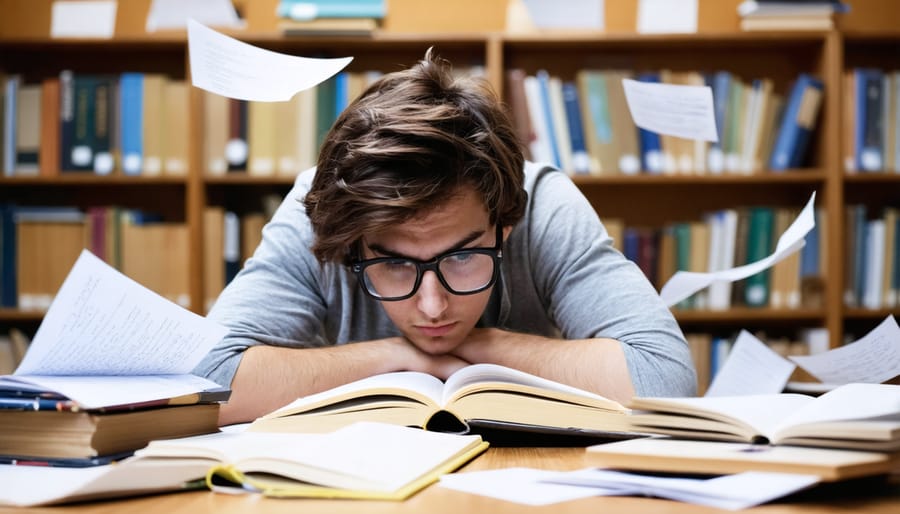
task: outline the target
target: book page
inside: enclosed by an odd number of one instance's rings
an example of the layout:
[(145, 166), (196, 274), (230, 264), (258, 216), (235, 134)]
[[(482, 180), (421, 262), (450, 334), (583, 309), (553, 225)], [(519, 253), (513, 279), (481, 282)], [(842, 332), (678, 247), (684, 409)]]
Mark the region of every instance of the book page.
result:
[(325, 405), (345, 399), (377, 394), (385, 394), (389, 391), (396, 393), (407, 392), (405, 395), (436, 407), (440, 405), (441, 391), (444, 384), (436, 377), (420, 372), (405, 371), (377, 375), (339, 386), (335, 388), (300, 398), (264, 416), (264, 418), (278, 417), (304, 411), (311, 407)]
[(464, 388), (475, 384), (487, 382), (516, 384), (594, 399), (609, 403), (611, 409), (622, 409), (618, 403), (593, 393), (500, 365), (482, 363), (470, 365), (455, 372), (447, 379), (440, 405), (445, 405), (456, 392)]
[(824, 394), (783, 420), (775, 430), (782, 430), (794, 425), (827, 421), (850, 420), (858, 420), (887, 417), (900, 417), (900, 386), (885, 384), (867, 384), (858, 383), (844, 385)]
[(153, 375), (189, 373), (210, 350), (227, 332), (226, 328), (181, 307), (160, 296), (120, 273), (89, 252), (84, 250), (65, 280), (44, 318), (16, 375)]
[(723, 396), (753, 394), (775, 394), (781, 392), (796, 367), (792, 363), (774, 351), (749, 332), (742, 329), (722, 368), (715, 376), (705, 396)]
[(807, 356), (790, 356), (792, 361), (824, 383), (843, 384), (856, 382), (877, 383), (883, 382), (900, 375), (900, 329), (895, 318), (891, 315), (869, 333), (855, 342), (818, 354)]

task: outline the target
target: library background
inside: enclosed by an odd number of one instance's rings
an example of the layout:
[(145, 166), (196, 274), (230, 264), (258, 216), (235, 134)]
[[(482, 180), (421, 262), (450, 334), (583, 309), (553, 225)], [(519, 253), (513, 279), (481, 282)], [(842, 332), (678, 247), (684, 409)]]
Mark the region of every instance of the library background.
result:
[[(815, 191), (816, 227), (802, 250), (764, 273), (724, 288), (701, 292), (673, 309), (694, 350), (703, 389), (739, 330), (749, 330), (781, 352), (803, 353), (833, 347), (862, 336), (891, 314), (900, 313), (900, 70), (900, 3), (890, 0), (846, 0), (847, 13), (787, 20), (739, 12), (740, 0), (697, 0), (696, 30), (689, 33), (640, 33), (640, 0), (601, 1), (603, 29), (546, 29), (532, 2), (521, 0), (389, 0), (374, 3), (382, 10), (349, 20), (305, 22), (280, 17), (278, 0), (234, 1), (244, 28), (221, 30), (245, 42), (278, 52), (313, 57), (355, 57), (345, 72), (283, 104), (232, 101), (191, 87), (185, 30), (146, 31), (151, 0), (118, 1), (112, 38), (61, 38), (52, 36), (52, 0), (0, 0), (0, 111), (2, 141), (0, 187), (0, 362), (8, 373), (81, 249), (87, 248), (134, 279), (187, 308), (203, 314), (259, 241), (261, 228), (290, 187), (297, 172), (314, 164), (317, 144), (338, 113), (373, 77), (414, 64), (431, 45), (460, 72), (485, 75), (508, 105), (531, 159), (558, 163), (587, 196), (623, 251), (660, 288), (676, 270), (712, 271), (755, 261), (772, 253), (777, 239)], [(636, 129), (624, 101), (621, 78), (711, 86), (720, 138), (716, 144), (683, 140)]]

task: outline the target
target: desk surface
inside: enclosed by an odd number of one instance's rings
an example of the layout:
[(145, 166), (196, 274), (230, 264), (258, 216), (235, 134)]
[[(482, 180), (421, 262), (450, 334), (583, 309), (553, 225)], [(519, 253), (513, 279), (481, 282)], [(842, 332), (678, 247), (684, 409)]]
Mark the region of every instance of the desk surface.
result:
[[(0, 509), (4, 513), (53, 513), (118, 514), (124, 512), (157, 512), (190, 514), (299, 513), (369, 513), (422, 512), (455, 514), (469, 512), (514, 513), (527, 512), (568, 513), (629, 512), (676, 514), (704, 512), (731, 512), (666, 500), (630, 497), (596, 497), (539, 507), (531, 507), (454, 491), (433, 485), (404, 502), (338, 500), (270, 499), (251, 494), (235, 496), (204, 491), (185, 492), (116, 500), (94, 502), (67, 506), (24, 509)], [(753, 512), (792, 514), (798, 513), (855, 512), (894, 514), (900, 511), (900, 477), (895, 475), (890, 482), (871, 480), (829, 485), (822, 488), (801, 493), (789, 499), (755, 508)], [(519, 466), (558, 470), (573, 470), (591, 466), (591, 460), (583, 448), (493, 448), (464, 467), (463, 471), (480, 470)]]

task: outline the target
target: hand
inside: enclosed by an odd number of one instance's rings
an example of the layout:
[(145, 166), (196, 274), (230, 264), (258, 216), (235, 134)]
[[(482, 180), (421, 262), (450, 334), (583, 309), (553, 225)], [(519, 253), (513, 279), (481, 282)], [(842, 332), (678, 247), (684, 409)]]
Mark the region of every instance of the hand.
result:
[(417, 347), (413, 343), (402, 337), (396, 337), (389, 340), (390, 344), (394, 345), (397, 351), (395, 354), (401, 369), (412, 371), (424, 372), (444, 380), (454, 372), (470, 364), (471, 363), (458, 356), (450, 354), (433, 355), (424, 352)]

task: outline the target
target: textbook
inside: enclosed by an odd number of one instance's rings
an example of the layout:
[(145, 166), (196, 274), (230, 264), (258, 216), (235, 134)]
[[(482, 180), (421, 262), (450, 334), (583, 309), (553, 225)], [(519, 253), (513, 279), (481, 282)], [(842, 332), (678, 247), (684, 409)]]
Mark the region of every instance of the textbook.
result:
[(378, 423), (357, 423), (331, 433), (317, 434), (279, 434), (244, 432), (225, 432), (179, 439), (154, 441), (131, 457), (116, 464), (91, 468), (43, 468), (32, 466), (0, 466), (0, 505), (32, 506), (178, 490), (198, 486), (198, 478), (215, 492), (256, 493), (273, 497), (294, 497), (403, 500), (461, 466), (485, 450), (488, 446), (479, 436), (448, 434)]
[(629, 418), (633, 430), (674, 436), (682, 438), (838, 448), (878, 451), (900, 451), (900, 385), (852, 383), (840, 386), (818, 397), (789, 393), (735, 396), (684, 398), (633, 398), (629, 406), (635, 410)]
[(301, 398), (254, 421), (250, 426), (250, 431), (291, 432), (324, 432), (361, 420), (425, 428), (429, 430), (477, 434), (483, 428), (540, 433), (545, 434), (624, 433), (628, 427), (627, 417), (628, 409), (616, 402), (592, 393), (516, 370), (493, 364), (474, 364), (458, 370), (444, 382), (426, 373), (404, 371), (377, 375)]
[(648, 437), (589, 446), (586, 450), (586, 460), (590, 465), (625, 470), (688, 474), (729, 474), (749, 471), (793, 473), (815, 475), (822, 481), (835, 481), (888, 473), (900, 462), (899, 456), (881, 452), (788, 446), (754, 445), (732, 442), (687, 440), (664, 437)]
[(32, 460), (36, 459), (84, 459), (133, 451), (144, 446), (153, 439), (179, 437), (218, 432), (219, 403), (197, 403), (194, 404), (115, 411), (66, 411), (44, 410), (35, 411), (6, 409), (0, 410), (0, 456)]

